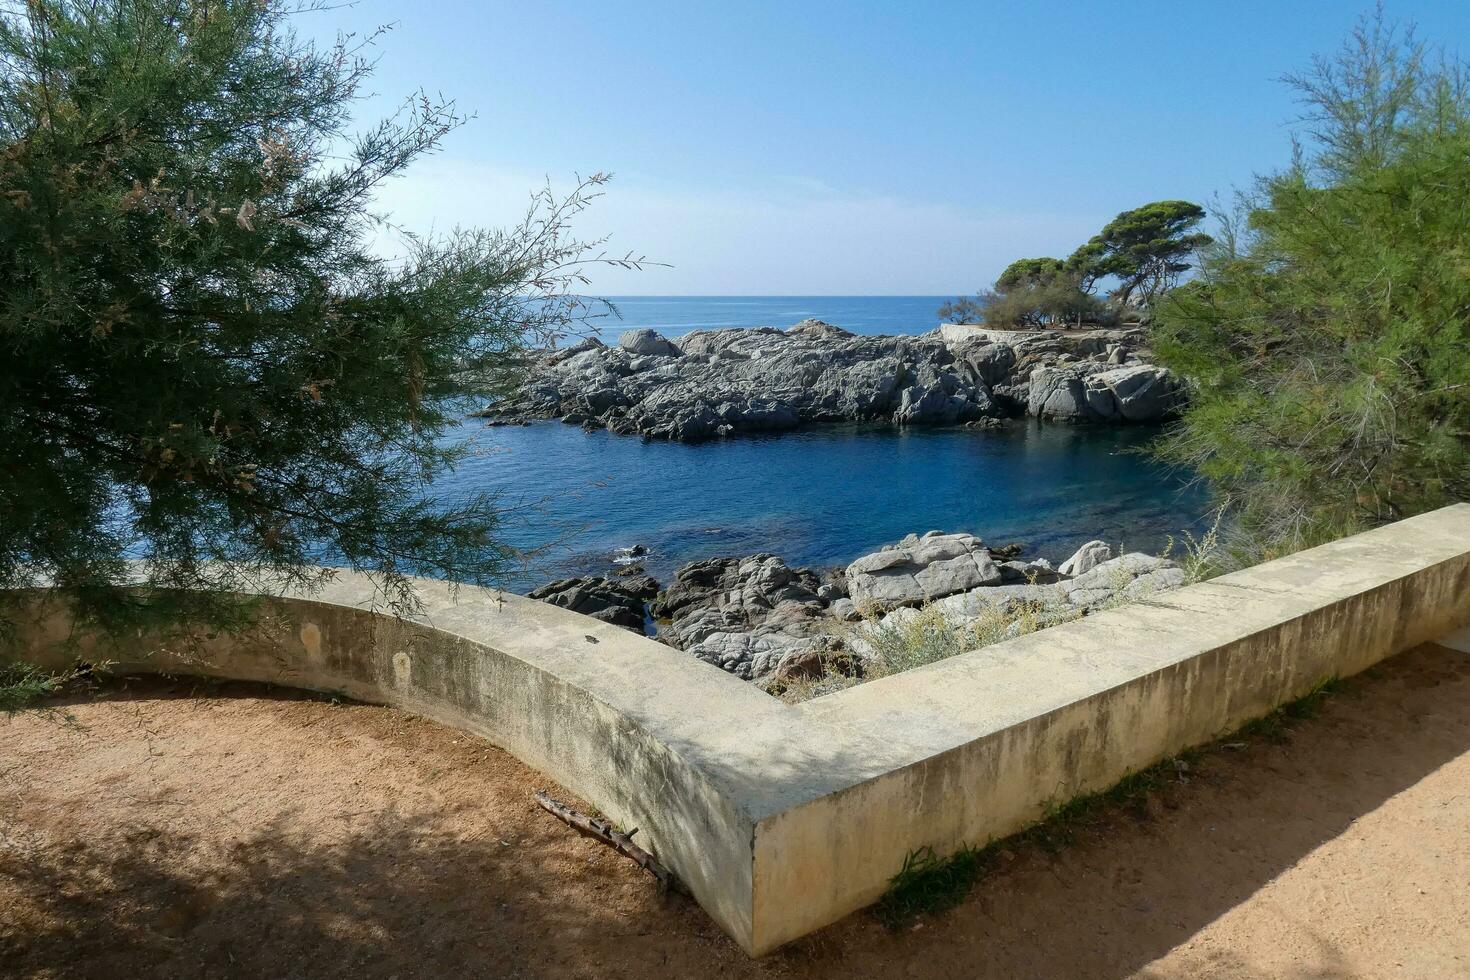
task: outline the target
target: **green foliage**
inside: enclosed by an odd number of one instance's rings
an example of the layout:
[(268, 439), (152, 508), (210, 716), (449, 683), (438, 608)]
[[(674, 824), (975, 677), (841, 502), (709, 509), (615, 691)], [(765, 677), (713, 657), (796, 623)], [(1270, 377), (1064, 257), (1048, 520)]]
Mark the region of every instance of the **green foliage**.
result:
[(25, 663), (0, 659), (0, 712), (8, 714), (31, 707), (60, 692), (63, 687), (78, 676), (78, 672), (53, 673)]
[(947, 301), (936, 311), (938, 317), (945, 323), (967, 324), (978, 324), (984, 321), (986, 308), (990, 300), (984, 295), (978, 295), (974, 298), (962, 297)]
[(989, 849), (963, 848), (943, 858), (938, 857), (932, 847), (925, 846), (907, 855), (901, 869), (875, 907), (874, 912), (880, 920), (891, 929), (897, 930), (909, 925), (920, 915), (943, 912), (960, 904), (986, 869), (992, 856)]
[(1041, 286), (1051, 282), (1064, 270), (1062, 260), (1048, 257), (1020, 259), (1011, 263), (996, 280), (995, 289), (999, 292), (1009, 292), (1020, 288)]
[[(1197, 584), (1251, 563), (1228, 549), (1225, 542), (1226, 532), (1224, 524), (1229, 505), (1223, 505), (1215, 509), (1211, 526), (1198, 536), (1190, 529), (1184, 529), (1179, 540), (1170, 535), (1162, 554), (1177, 561), (1185, 577), (1185, 584)], [(1181, 552), (1174, 556), (1176, 544)]]
[[(1121, 213), (1065, 261), (1047, 256), (1013, 261), (996, 280), (993, 292), (974, 301), (962, 298), (945, 304), (938, 313), (950, 322), (984, 322), (995, 327), (1038, 328), (1106, 322), (1127, 311), (1134, 298), (1148, 305), (1176, 285), (1182, 274), (1191, 268), (1194, 256), (1213, 241), (1211, 236), (1191, 230), (1204, 218), (1205, 210), (1192, 202), (1159, 201)], [(1111, 307), (1093, 294), (1098, 281), (1115, 278), (1118, 282)]]
[(1126, 307), (1135, 296), (1147, 304), (1176, 285), (1179, 277), (1191, 267), (1190, 258), (1213, 240), (1209, 235), (1192, 231), (1205, 217), (1204, 208), (1181, 199), (1155, 202), (1121, 213), (1104, 227), (1100, 233), (1073, 253), (1064, 265), (1088, 289), (1099, 280), (1110, 277), (1118, 278), (1119, 286), (1114, 294), (1120, 307)]
[(886, 622), (870, 622), (862, 634), (868, 648), (869, 673), (874, 676), (883, 676), (912, 669), (949, 658), (974, 648), (974, 639), (966, 626), (952, 623), (937, 607), (927, 606), (915, 611), (891, 613)]
[[(118, 629), (144, 615), (229, 617), (225, 594), (270, 580), (314, 584), (313, 556), (376, 574), (394, 606), (412, 606), (411, 572), (485, 582), (503, 562), (492, 499), (433, 500), (424, 489), (464, 451), (441, 438), (467, 406), (480, 404), (517, 374), (526, 343), (557, 331), (586, 310), (572, 292), (591, 245), (567, 240), (567, 221), (591, 199), (599, 175), (567, 199), (535, 198), (524, 224), (503, 232), (459, 231), (437, 238), (407, 238), (403, 260), (382, 259), (368, 245), (383, 223), (369, 209), (376, 188), (434, 146), (461, 121), (451, 104), (416, 96), (397, 115), (355, 135), (346, 122), (371, 68), (351, 38), (323, 51), (294, 37), (286, 8), (268, 0), (31, 0), (0, 7), (0, 403), (0, 439), (8, 454), (0, 488), (0, 590), (48, 579), (71, 592), (83, 614)], [(193, 595), (121, 588), (132, 578), (163, 589), (204, 590)]]
[(1162, 362), (1195, 381), (1196, 390), (1179, 426), (1161, 446), (1164, 457), (1193, 467), (1235, 504), (1238, 528), (1264, 555), (1297, 548), (1470, 497), (1470, 105), (1464, 67), (1453, 63), (1430, 67), (1422, 46), (1376, 19), (1363, 24), (1336, 58), (1318, 60), (1309, 74), (1291, 78), (1308, 108), (1307, 148), (1289, 169), (1263, 179), (1245, 204), (1243, 220), (1230, 221), (1229, 246), (1210, 250), (1199, 279), (1176, 291), (1157, 310), (1154, 345)]
[(1058, 258), (1019, 259), (1005, 269), (996, 281), (994, 294), (986, 310), (986, 322), (998, 327), (1047, 327), (1096, 320), (1101, 311), (1101, 304), (1092, 296), (1083, 290), (1078, 277), (1072, 274)]

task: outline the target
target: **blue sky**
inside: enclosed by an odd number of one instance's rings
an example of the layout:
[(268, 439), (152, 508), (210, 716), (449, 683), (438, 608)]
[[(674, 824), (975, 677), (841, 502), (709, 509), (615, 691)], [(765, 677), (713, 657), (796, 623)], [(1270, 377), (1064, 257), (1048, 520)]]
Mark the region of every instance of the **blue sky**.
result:
[[(379, 204), (415, 231), (510, 223), (523, 213), (529, 192), (547, 181), (569, 190), (576, 174), (610, 170), (617, 177), (577, 229), (671, 265), (636, 273), (598, 271), (592, 289), (607, 294), (945, 294), (975, 291), (1016, 256), (1067, 253), (1120, 210), (1152, 200), (1179, 197), (1203, 202), (1287, 161), (1295, 104), (1279, 76), (1336, 47), (1368, 5), (1340, 2), (1194, 2), (779, 3), (503, 2), (364, 0), (352, 6), (305, 16), (297, 26), (310, 35), (396, 24), (379, 45), (380, 67), (362, 117), (375, 116), (418, 87), (454, 98), (477, 118), (449, 137), (443, 150), (385, 189)], [(1421, 35), (1453, 47), (1470, 37), (1470, 2), (1387, 3), (1389, 16), (1417, 22)]]

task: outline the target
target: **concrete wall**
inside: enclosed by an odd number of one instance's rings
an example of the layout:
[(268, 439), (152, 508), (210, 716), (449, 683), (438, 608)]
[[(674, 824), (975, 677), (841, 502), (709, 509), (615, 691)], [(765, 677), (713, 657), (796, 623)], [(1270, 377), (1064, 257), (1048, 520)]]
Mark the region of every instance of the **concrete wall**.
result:
[(966, 324), (941, 324), (939, 328), (941, 339), (947, 343), (953, 344), (968, 340), (979, 340), (989, 343), (997, 342), (1014, 344), (1022, 340), (1034, 338), (1043, 334), (1055, 335), (1055, 331), (1021, 330), (1008, 330), (989, 328), (980, 325)]
[[(219, 640), (201, 665), (171, 658), (133, 659), (123, 669), (168, 669), (293, 684), (402, 707), (487, 737), (627, 824), (686, 881), (701, 904), (748, 952), (763, 953), (877, 899), (910, 850), (929, 844), (941, 852), (1014, 832), (1041, 816), (1047, 804), (1107, 787), (1130, 772), (1229, 731), (1333, 676), (1349, 675), (1393, 654), (1470, 624), (1470, 505), (1458, 505), (1264, 565), (791, 707), (688, 656), (564, 610), (489, 591), (422, 581), (427, 610), (421, 622), (398, 622), (370, 612), (371, 585), (351, 574), (313, 597), (286, 596), (275, 604), (284, 621), (274, 643)], [(36, 659), (60, 660), (65, 612), (50, 609), (33, 637)]]

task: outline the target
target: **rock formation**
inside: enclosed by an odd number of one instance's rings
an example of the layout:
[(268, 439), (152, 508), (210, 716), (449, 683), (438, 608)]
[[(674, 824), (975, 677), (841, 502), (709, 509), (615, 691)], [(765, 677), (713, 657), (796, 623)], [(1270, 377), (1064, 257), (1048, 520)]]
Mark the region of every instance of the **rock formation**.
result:
[(595, 619), (642, 633), (645, 625), (644, 604), (658, 593), (658, 583), (650, 577), (626, 577), (614, 579), (589, 576), (554, 581), (529, 592), (527, 596), (590, 616)]
[(824, 658), (847, 651), (863, 658), (867, 631), (901, 623), (923, 606), (940, 611), (953, 626), (963, 626), (980, 618), (1030, 607), (1043, 622), (1060, 621), (1185, 583), (1184, 571), (1173, 561), (1135, 552), (1114, 558), (1105, 542), (1089, 541), (1057, 568), (1045, 559), (1017, 560), (1014, 547), (990, 548), (974, 534), (933, 532), (911, 536), (852, 562), (846, 569), (825, 572), (791, 566), (770, 554), (700, 560), (681, 567), (665, 590), (648, 577), (563, 579), (535, 590), (529, 595), (642, 633), (646, 612), (657, 624), (657, 639), (748, 681), (764, 683), (822, 674)]
[(773, 555), (757, 555), (745, 558), (717, 558), (691, 563), (677, 571), (674, 582), (653, 601), (649, 610), (658, 622), (659, 639), (747, 680), (764, 680), (778, 674), (788, 676), (805, 671), (819, 672), (820, 654), (831, 647), (831, 638), (821, 630), (829, 602), (841, 593), (841, 588), (823, 584), (820, 575), (809, 568), (791, 568)]
[(883, 421), (899, 425), (973, 424), (1019, 414), (1066, 421), (1143, 422), (1166, 418), (1179, 404), (1183, 388), (1168, 370), (1141, 361), (1136, 353), (1145, 338), (1137, 329), (1009, 334), (1007, 342), (991, 342), (984, 336), (861, 336), (809, 319), (787, 330), (761, 328), (694, 331), (675, 343), (648, 329), (628, 330), (614, 348), (592, 339), (542, 357), (520, 389), (484, 410), (483, 415), (500, 423), (555, 418), (573, 424), (654, 438), (697, 441), (740, 432), (779, 431), (819, 423)]

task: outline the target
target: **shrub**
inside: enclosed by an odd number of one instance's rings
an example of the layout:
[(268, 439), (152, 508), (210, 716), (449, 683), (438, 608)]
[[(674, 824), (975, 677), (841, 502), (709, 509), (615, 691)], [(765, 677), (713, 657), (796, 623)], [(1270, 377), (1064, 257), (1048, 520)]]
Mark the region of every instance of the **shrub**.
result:
[(1290, 79), (1308, 109), (1302, 151), (1290, 168), (1262, 179), (1236, 216), (1225, 215), (1220, 243), (1207, 254), (1200, 279), (1175, 291), (1155, 312), (1154, 345), (1161, 361), (1192, 381), (1195, 389), (1179, 425), (1160, 446), (1162, 456), (1199, 472), (1234, 508), (1239, 547), (1269, 557), (1470, 497), (1470, 91), (1465, 64), (1432, 61), (1423, 45), (1376, 17), (1361, 24), (1341, 53)]

